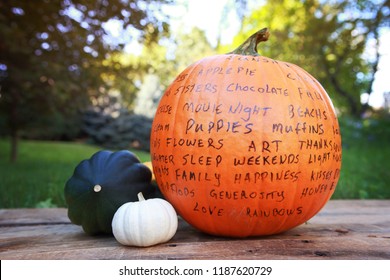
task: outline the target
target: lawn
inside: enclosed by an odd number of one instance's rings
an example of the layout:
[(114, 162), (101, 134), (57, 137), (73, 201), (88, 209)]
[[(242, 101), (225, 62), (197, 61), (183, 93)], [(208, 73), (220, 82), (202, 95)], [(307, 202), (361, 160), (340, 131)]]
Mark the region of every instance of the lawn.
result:
[(340, 179), (333, 198), (352, 199), (390, 199), (390, 121), (388, 118), (380, 119), (367, 119), (360, 121), (344, 118), (340, 120), (340, 125), (342, 136), (343, 149), (342, 164)]
[[(89, 158), (92, 154), (101, 149), (100, 147), (79, 143), (50, 142), (38, 141), (21, 141), (20, 152), (18, 163), (10, 164), (8, 160), (9, 154), (9, 142), (0, 138), (0, 208), (29, 207), (64, 207), (65, 203), (63, 195), (64, 184), (72, 174), (75, 167), (81, 160)], [(390, 199), (390, 148), (389, 144), (390, 134), (390, 121), (376, 120), (353, 121), (349, 119), (344, 119), (340, 121), (343, 143), (343, 159), (340, 180), (332, 199)], [(150, 160), (150, 155), (144, 152), (134, 151), (142, 162)]]
[[(20, 145), (19, 158), (17, 162), (13, 164), (9, 164), (9, 142), (0, 138), (0, 208), (45, 207), (65, 206), (63, 191), (65, 183), (72, 174), (74, 169), (81, 160), (89, 158), (93, 154), (103, 148), (95, 146), (79, 143), (52, 142), (38, 141), (22, 141)], [(150, 157), (148, 153), (142, 152), (136, 152), (141, 161), (149, 161)]]

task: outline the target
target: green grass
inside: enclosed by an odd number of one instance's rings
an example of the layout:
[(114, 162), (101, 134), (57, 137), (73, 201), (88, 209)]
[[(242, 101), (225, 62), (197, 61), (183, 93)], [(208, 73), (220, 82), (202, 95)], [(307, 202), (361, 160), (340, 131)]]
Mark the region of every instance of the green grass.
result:
[[(65, 183), (73, 173), (74, 169), (81, 160), (89, 158), (93, 154), (103, 148), (95, 146), (78, 143), (52, 142), (40, 141), (21, 141), (19, 149), (19, 157), (17, 162), (12, 164), (9, 161), (9, 141), (0, 138), (0, 208), (49, 207), (64, 207), (65, 203), (63, 193)], [(150, 161), (150, 156), (147, 152), (136, 152), (141, 161)]]
[(389, 163), (390, 155), (390, 151), (389, 147), (383, 147), (382, 150), (380, 146), (362, 145), (357, 144), (349, 147), (345, 147), (343, 151), (343, 156), (342, 165), (339, 183), (333, 196), (333, 198), (344, 199), (379, 199), (390, 198), (390, 168)]
[[(65, 206), (63, 191), (65, 183), (72, 174), (74, 169), (81, 160), (86, 159), (102, 148), (80, 143), (71, 143), (36, 141), (22, 141), (20, 145), (20, 152), (18, 161), (14, 164), (9, 164), (9, 142), (0, 138), (0, 208), (45, 207)], [(332, 199), (390, 199), (390, 119), (355, 121), (344, 118), (340, 120), (343, 143), (343, 160), (340, 179)], [(149, 153), (135, 151), (142, 162), (151, 160)]]
[(342, 165), (339, 183), (332, 198), (341, 199), (390, 199), (390, 120), (385, 118), (381, 119), (368, 119), (360, 121), (344, 118), (340, 120), (340, 126), (342, 134), (343, 150)]

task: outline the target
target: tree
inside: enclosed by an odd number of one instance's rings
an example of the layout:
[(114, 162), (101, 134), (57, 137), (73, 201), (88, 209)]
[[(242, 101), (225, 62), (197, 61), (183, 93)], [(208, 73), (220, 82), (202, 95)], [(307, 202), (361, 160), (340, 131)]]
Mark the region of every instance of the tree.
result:
[(135, 110), (135, 106), (143, 99), (153, 99), (153, 103), (158, 103), (161, 96), (164, 91), (181, 71), (189, 65), (206, 56), (212, 55), (216, 53), (208, 41), (203, 31), (195, 27), (188, 32), (182, 32), (182, 31), (166, 33), (167, 34), (160, 33), (156, 40), (144, 45), (139, 55), (130, 54), (122, 52), (119, 52), (112, 55), (104, 62), (108, 64), (113, 63), (120, 64), (119, 71), (106, 79), (120, 93), (124, 106), (131, 110)]
[(208, 56), (215, 55), (216, 52), (210, 44), (207, 39), (205, 32), (195, 27), (187, 33), (179, 33), (175, 39), (176, 43), (175, 45), (177, 46), (173, 56), (174, 66), (173, 70), (175, 73), (173, 78), (175, 77), (182, 71), (191, 64), (203, 58)]
[[(362, 0), (358, 1), (341, 1), (337, 0), (331, 1), (307, 0), (303, 1), (293, 0), (278, 0), (274, 1), (268, 1), (244, 20), (243, 31), (234, 42), (241, 41), (256, 30), (265, 27), (269, 27), (271, 34), (270, 41), (260, 46), (258, 51), (262, 54), (276, 59), (288, 61), (299, 65), (315, 76), (327, 90), (340, 110), (358, 117), (366, 110), (367, 105), (363, 106), (360, 102), (360, 95), (366, 92), (371, 93), (375, 74), (380, 56), (377, 50), (379, 45), (379, 35), (381, 28), (389, 28), (389, 1)], [(369, 61), (363, 57), (369, 38), (374, 38), (376, 53), (373, 60)]]
[[(94, 106), (88, 109), (84, 115), (84, 130), (95, 143), (109, 148), (120, 149), (131, 147), (149, 151), (149, 142), (152, 123), (159, 101), (164, 91), (174, 79), (185, 67), (206, 56), (214, 53), (203, 31), (195, 28), (187, 33), (170, 34), (170, 37), (162, 37), (158, 40), (145, 46), (139, 56), (123, 53), (116, 53), (103, 63), (121, 63), (121, 72), (104, 78), (114, 87), (105, 96), (95, 99)], [(127, 82), (123, 83), (126, 79), (122, 79), (120, 75), (128, 77)]]
[(168, 25), (159, 12), (161, 4), (171, 2), (167, 0), (154, 1), (88, 0), (19, 1), (15, 0), (0, 1), (0, 116), (6, 120), (8, 133), (11, 140), (11, 160), (15, 162), (17, 155), (18, 140), (23, 130), (31, 130), (33, 126), (42, 123), (43, 118), (49, 119), (54, 115), (70, 118), (76, 115), (80, 108), (86, 107), (90, 102), (90, 97), (96, 97), (107, 92), (110, 86), (104, 79), (108, 74), (119, 70), (117, 64), (102, 63), (111, 53), (120, 50), (125, 42), (112, 42), (107, 29), (107, 24), (113, 21), (120, 24), (123, 30), (133, 29), (139, 30), (142, 38), (152, 41), (162, 32), (167, 31)]
[(162, 95), (162, 89), (159, 77), (155, 74), (147, 74), (144, 78), (142, 85), (138, 93), (136, 101), (134, 107), (134, 113), (145, 116), (151, 119), (153, 119), (158, 106), (159, 101)]

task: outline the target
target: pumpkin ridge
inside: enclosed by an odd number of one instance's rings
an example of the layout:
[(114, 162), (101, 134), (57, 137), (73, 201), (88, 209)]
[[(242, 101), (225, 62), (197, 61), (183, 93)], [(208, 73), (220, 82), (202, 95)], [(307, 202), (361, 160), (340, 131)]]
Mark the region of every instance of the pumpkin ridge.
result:
[[(156, 223), (160, 225), (158, 235), (156, 231), (153, 235), (153, 241), (150, 241), (150, 243), (163, 243), (166, 237), (167, 231), (166, 233), (166, 228), (170, 226), (171, 226), (170, 223), (170, 219), (166, 219), (166, 217), (170, 218), (169, 217), (168, 213), (164, 207), (165, 205), (158, 199), (151, 199), (149, 207), (154, 208), (157, 210), (156, 217), (153, 217), (158, 220), (158, 223)], [(165, 227), (164, 224), (168, 224), (169, 226)], [(162, 207), (158, 207), (161, 206), (162, 204)]]
[[(134, 208), (134, 204), (127, 204), (130, 206), (125, 209), (125, 212), (123, 216), (124, 224), (123, 222), (124, 226), (123, 227), (124, 229), (129, 228), (133, 228), (133, 225), (132, 220), (134, 213), (132, 212), (136, 210), (132, 209)], [(123, 231), (123, 229), (122, 230), (123, 237), (127, 243), (129, 243), (133, 242), (134, 236), (132, 235), (126, 235)]]
[(140, 244), (142, 246), (149, 246), (149, 244), (146, 244), (144, 240), (143, 239), (144, 236), (141, 234), (144, 232), (148, 234), (149, 234), (148, 229), (150, 227), (146, 226), (145, 226), (148, 219), (144, 219), (143, 217), (143, 213), (145, 206), (145, 204), (146, 200), (142, 201), (138, 201), (137, 203), (139, 203), (139, 207), (135, 207), (137, 210), (136, 215), (135, 215), (137, 223), (140, 226), (136, 226), (137, 230), (137, 233), (134, 239), (136, 243)]
[[(159, 201), (163, 207), (162, 207), (164, 211), (164, 216), (168, 217), (167, 221), (168, 225), (167, 224), (168, 231), (163, 232), (165, 233), (164, 236), (162, 236), (160, 241), (161, 243), (166, 242), (171, 239), (171, 236), (176, 232), (177, 228), (177, 215), (171, 219), (170, 212), (171, 212), (173, 207), (166, 201), (162, 199), (159, 199)], [(176, 219), (176, 223), (175, 220), (172, 219)]]

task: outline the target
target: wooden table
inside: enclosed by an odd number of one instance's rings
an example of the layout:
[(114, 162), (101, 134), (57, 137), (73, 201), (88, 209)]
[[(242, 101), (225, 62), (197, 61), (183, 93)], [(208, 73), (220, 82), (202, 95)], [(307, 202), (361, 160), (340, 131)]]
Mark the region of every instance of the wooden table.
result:
[(390, 200), (331, 200), (323, 210), (307, 223), (282, 234), (273, 236), (241, 239), (232, 239), (209, 236), (194, 229), (183, 220), (179, 219), (179, 228), (173, 239), (167, 243), (147, 248), (139, 248), (122, 246), (111, 236), (92, 237), (83, 233), (81, 227), (71, 224), (67, 216), (66, 209), (61, 208), (53, 209), (6, 209), (0, 210), (0, 259), (150, 259), (266, 259), (270, 260), (281, 259), (346, 259), (350, 260), (363, 259), (390, 259)]

